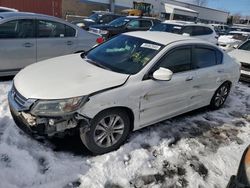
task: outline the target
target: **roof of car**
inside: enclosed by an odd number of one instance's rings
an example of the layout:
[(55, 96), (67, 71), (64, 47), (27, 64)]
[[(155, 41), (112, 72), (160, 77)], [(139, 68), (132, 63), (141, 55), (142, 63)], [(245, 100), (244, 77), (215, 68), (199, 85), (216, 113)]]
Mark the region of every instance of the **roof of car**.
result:
[(0, 10), (4, 10), (12, 12), (17, 12), (19, 10), (16, 9), (5, 7), (0, 6)]
[(38, 17), (36, 16), (47, 18), (51, 18), (56, 19), (56, 17), (51, 16), (43, 14), (34, 13), (28, 12), (2, 12), (4, 13), (0, 13), (0, 17), (5, 18), (17, 17), (28, 16), (31, 18)]
[(167, 45), (174, 42), (181, 41), (185, 41), (190, 40), (200, 42), (205, 42), (199, 39), (185, 36), (171, 33), (166, 32), (150, 31), (136, 31), (134, 32), (129, 32), (124, 34), (127, 35), (152, 41), (163, 45)]
[(166, 24), (172, 24), (182, 26), (188, 26), (186, 25), (191, 26), (201, 26), (205, 27), (214, 28), (210, 25), (201, 23), (189, 22), (185, 21), (171, 20), (167, 20), (161, 23)]

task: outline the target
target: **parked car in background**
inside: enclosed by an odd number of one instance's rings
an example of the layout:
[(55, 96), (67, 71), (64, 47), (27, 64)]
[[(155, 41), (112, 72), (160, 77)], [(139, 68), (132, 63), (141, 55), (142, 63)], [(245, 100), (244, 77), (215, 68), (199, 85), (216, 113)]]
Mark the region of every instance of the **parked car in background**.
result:
[(205, 24), (202, 24), (182, 21), (168, 20), (154, 26), (149, 30), (152, 31), (158, 31), (175, 33), (180, 34), (187, 36), (190, 36), (202, 39), (203, 40), (205, 40), (214, 44), (217, 44), (218, 42), (218, 36), (215, 31), (213, 27)]
[(218, 43), (221, 48), (226, 51), (229, 51), (243, 43), (244, 41), (248, 40), (250, 36), (250, 32), (240, 31), (231, 31), (225, 35), (221, 35), (218, 40)]
[(237, 60), (241, 63), (241, 80), (242, 80), (250, 82), (250, 40), (248, 40), (246, 41), (236, 49), (232, 50), (234, 51), (229, 52), (229, 55), (236, 59)]
[(22, 70), (15, 76), (12, 88), (8, 97), (11, 113), (17, 125), (27, 133), (45, 136), (52, 136), (66, 134), (74, 129), (79, 131), (82, 141), (89, 150), (96, 154), (100, 154), (115, 150), (125, 142), (130, 132), (201, 107), (209, 105), (213, 109), (218, 109), (224, 104), (232, 86), (237, 83), (240, 75), (240, 65), (219, 48), (206, 41), (189, 37), (163, 32), (138, 31), (125, 33), (114, 37), (86, 53), (69, 55), (55, 58), (29, 66)]
[(209, 24), (214, 27), (214, 29), (219, 36), (222, 35), (228, 34), (227, 33), (229, 29), (229, 26), (228, 25), (220, 24)]
[(105, 24), (109, 23), (114, 20), (122, 16), (110, 12), (102, 11), (95, 11), (93, 14), (88, 17), (84, 19), (73, 21), (72, 23), (83, 29), (88, 30), (90, 26), (97, 24)]
[(120, 17), (113, 21), (108, 24), (104, 25), (95, 25), (91, 26), (89, 30), (90, 32), (102, 35), (105, 40), (110, 38), (118, 34), (119, 34), (132, 31), (146, 31), (150, 29), (153, 26), (161, 22), (160, 21), (160, 20), (150, 17), (126, 16), (128, 17)]
[(11, 8), (3, 7), (0, 6), (0, 13), (5, 12), (18, 12), (18, 10), (16, 9)]
[(21, 69), (26, 66), (36, 62), (54, 57), (73, 53), (86, 51), (93, 47), (96, 43), (97, 36), (81, 29), (74, 25), (64, 21), (62, 19), (40, 14), (17, 12), (11, 12), (9, 13), (1, 13), (0, 26), (0, 76), (11, 75), (15, 74)]

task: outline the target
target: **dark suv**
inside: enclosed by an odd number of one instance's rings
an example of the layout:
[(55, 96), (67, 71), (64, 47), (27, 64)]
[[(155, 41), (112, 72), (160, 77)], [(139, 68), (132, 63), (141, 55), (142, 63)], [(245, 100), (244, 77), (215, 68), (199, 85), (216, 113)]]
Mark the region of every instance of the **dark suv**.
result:
[(104, 25), (94, 25), (89, 28), (89, 31), (94, 33), (102, 35), (103, 39), (107, 39), (118, 34), (131, 31), (144, 31), (148, 30), (153, 26), (160, 23), (161, 21), (157, 19), (149, 17), (142, 17), (132, 16), (129, 16), (125, 17), (121, 17), (114, 20), (108, 24)]
[(93, 14), (86, 18), (85, 19), (73, 21), (72, 23), (86, 30), (88, 30), (91, 25), (100, 24), (106, 24), (122, 16), (110, 12), (106, 12), (96, 11), (98, 12), (94, 12)]

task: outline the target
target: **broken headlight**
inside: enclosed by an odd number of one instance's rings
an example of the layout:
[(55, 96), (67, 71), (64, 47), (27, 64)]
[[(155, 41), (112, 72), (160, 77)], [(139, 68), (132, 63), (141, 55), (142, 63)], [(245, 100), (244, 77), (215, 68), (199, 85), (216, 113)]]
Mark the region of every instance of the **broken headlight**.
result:
[(76, 97), (74, 98), (65, 99), (57, 100), (39, 100), (34, 106), (31, 111), (32, 114), (40, 116), (55, 116), (66, 115), (71, 113), (77, 110), (83, 105), (87, 98), (88, 97)]

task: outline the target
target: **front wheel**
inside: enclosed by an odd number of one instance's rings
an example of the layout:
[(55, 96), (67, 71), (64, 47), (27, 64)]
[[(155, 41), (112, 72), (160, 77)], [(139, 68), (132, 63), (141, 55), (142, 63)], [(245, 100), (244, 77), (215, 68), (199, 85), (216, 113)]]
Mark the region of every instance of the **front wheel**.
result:
[(230, 91), (231, 85), (230, 83), (226, 82), (227, 83), (223, 83), (216, 91), (210, 103), (210, 107), (213, 109), (219, 109), (225, 102), (228, 96)]
[(84, 144), (92, 153), (97, 154), (101, 154), (109, 152), (118, 149), (126, 140), (128, 136), (130, 129), (130, 120), (128, 115), (125, 111), (118, 109), (112, 110), (107, 110), (97, 115), (91, 122), (90, 129), (87, 131), (83, 129), (80, 129), (80, 135), (81, 139)]

